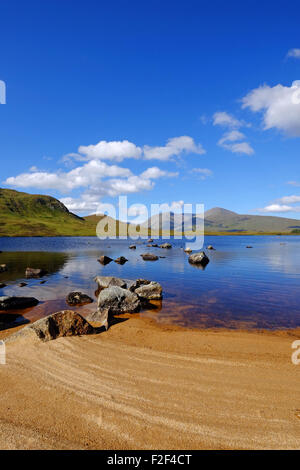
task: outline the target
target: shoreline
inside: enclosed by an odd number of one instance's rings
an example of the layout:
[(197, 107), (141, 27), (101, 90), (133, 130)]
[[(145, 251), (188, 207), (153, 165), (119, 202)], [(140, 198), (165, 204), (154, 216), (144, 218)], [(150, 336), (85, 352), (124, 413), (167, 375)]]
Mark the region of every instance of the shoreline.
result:
[(291, 363), (291, 342), (300, 337), (300, 329), (289, 331), (247, 331), (219, 329), (198, 330), (172, 325), (159, 324), (153, 319), (128, 314), (119, 316), (107, 332), (89, 336), (62, 338), (46, 343), (35, 340), (18, 340), (7, 342), (7, 366), (0, 366), (0, 396), (4, 399), (0, 412), (0, 448), (37, 449), (189, 449), (283, 449), (300, 447), (300, 411), (299, 382), (300, 368)]

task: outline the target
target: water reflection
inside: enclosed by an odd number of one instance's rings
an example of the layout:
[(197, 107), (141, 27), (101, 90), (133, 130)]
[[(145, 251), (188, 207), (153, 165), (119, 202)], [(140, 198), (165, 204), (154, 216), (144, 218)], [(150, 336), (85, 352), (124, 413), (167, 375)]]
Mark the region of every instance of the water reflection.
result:
[[(163, 285), (164, 299), (162, 304), (141, 314), (150, 316), (161, 322), (171, 322), (190, 327), (268, 328), (300, 326), (300, 310), (298, 306), (298, 298), (300, 275), (300, 237), (236, 237), (206, 237), (205, 246), (212, 244), (217, 251), (207, 251), (210, 261), (205, 270), (197, 269), (188, 263), (188, 255), (182, 249), (182, 240), (172, 241), (173, 249), (164, 250), (135, 242), (136, 250), (129, 250), (130, 241), (101, 241), (93, 237), (81, 238), (1, 239), (0, 247), (4, 252), (0, 254), (0, 264), (4, 263), (8, 265), (8, 271), (0, 274), (0, 281), (9, 284), (6, 288), (0, 290), (0, 295), (16, 295), (33, 296), (39, 299), (42, 303), (30, 311), (18, 312), (31, 321), (36, 318), (68, 307), (64, 300), (70, 291), (81, 291), (89, 295), (96, 301), (95, 291), (96, 285), (93, 280), (96, 275), (109, 275), (129, 279), (144, 278), (158, 281)], [(47, 282), (41, 286), (39, 279), (26, 280), (28, 286), (18, 288), (18, 283), (24, 279), (26, 266), (44, 268), (50, 273), (44, 278)], [(104, 267), (96, 260), (102, 255), (107, 255), (114, 259), (124, 255), (129, 261), (123, 267), (113, 262)], [(165, 257), (151, 263), (143, 260), (139, 254), (149, 252)], [(96, 303), (78, 309), (84, 314), (96, 308)], [(252, 250), (246, 249), (248, 245), (254, 246)]]

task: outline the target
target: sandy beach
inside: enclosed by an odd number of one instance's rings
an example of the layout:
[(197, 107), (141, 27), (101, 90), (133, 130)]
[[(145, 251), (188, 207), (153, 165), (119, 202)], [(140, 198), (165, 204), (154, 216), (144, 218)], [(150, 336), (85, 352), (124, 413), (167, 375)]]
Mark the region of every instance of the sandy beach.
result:
[[(222, 330), (189, 330), (173, 326), (158, 325), (155, 321), (132, 314), (111, 327), (108, 332), (90, 336), (63, 338), (44, 343), (37, 339), (22, 338), (7, 343), (7, 364), (0, 367), (0, 449), (274, 449), (300, 449), (300, 400), (299, 387), (300, 367), (291, 363), (291, 342), (300, 337), (300, 330), (276, 332), (254, 332)], [(2, 332), (1, 338), (10, 335), (11, 331)]]

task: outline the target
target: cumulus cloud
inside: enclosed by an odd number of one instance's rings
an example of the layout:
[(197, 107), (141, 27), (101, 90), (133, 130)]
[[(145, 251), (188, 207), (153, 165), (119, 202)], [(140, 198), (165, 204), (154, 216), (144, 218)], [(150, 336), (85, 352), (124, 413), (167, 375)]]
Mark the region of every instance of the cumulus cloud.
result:
[(131, 142), (127, 140), (121, 141), (101, 141), (95, 145), (81, 146), (78, 149), (79, 154), (84, 155), (86, 159), (114, 160), (119, 162), (126, 158), (140, 158), (142, 154), (142, 149)]
[(144, 158), (148, 160), (153, 159), (157, 159), (162, 161), (166, 161), (175, 156), (179, 156), (183, 153), (205, 154), (206, 152), (201, 144), (196, 144), (193, 138), (186, 136), (182, 136), (169, 139), (165, 146), (161, 146), (153, 147), (146, 145), (143, 148)]
[(165, 146), (154, 146), (144, 145), (142, 148), (127, 140), (119, 141), (101, 141), (94, 145), (82, 146), (84, 145), (79, 146), (78, 153), (70, 153), (63, 156), (62, 160), (67, 163), (73, 160), (83, 161), (94, 160), (107, 160), (121, 162), (126, 158), (143, 159), (149, 160), (152, 159), (156, 159), (166, 161), (175, 156), (178, 156), (184, 153), (189, 153), (204, 154), (205, 151), (201, 144), (196, 144), (193, 138), (189, 136), (180, 136), (168, 140)]
[(233, 153), (251, 155), (254, 153), (254, 150), (248, 142), (239, 142), (246, 138), (244, 134), (237, 130), (233, 130), (224, 134), (222, 138), (218, 141), (218, 145), (225, 149), (230, 151)]
[(259, 210), (258, 208), (259, 212), (268, 213), (275, 213), (295, 211), (297, 209), (292, 207), (291, 206), (279, 204), (272, 204), (260, 209)]
[(293, 48), (288, 51), (287, 56), (289, 58), (293, 58), (300, 59), (300, 49), (298, 48)]
[(213, 125), (219, 125), (225, 127), (233, 128), (237, 128), (241, 127), (246, 124), (244, 122), (237, 119), (233, 116), (226, 112), (216, 112), (213, 116)]
[(163, 177), (176, 177), (178, 176), (178, 172), (170, 172), (159, 169), (161, 168), (156, 167), (153, 167), (149, 168), (140, 175), (142, 178), (151, 179), (155, 179)]
[(252, 90), (242, 99), (242, 108), (249, 108), (254, 112), (261, 112), (263, 116), (263, 126), (265, 130), (273, 128), (278, 130), (289, 136), (300, 137), (300, 80), (294, 81), (290, 87), (279, 84), (273, 87), (266, 85), (260, 87)]
[(7, 178), (4, 182), (4, 184), (20, 188), (33, 188), (57, 190), (63, 192), (67, 192), (80, 187), (86, 187), (98, 181), (99, 179), (109, 177), (113, 178), (118, 177), (129, 178), (132, 174), (129, 169), (113, 165), (108, 165), (104, 162), (97, 161), (93, 160), (80, 167), (78, 167), (68, 172), (59, 171), (56, 173), (52, 173), (44, 171), (36, 171), (28, 173), (24, 173), (16, 176)]

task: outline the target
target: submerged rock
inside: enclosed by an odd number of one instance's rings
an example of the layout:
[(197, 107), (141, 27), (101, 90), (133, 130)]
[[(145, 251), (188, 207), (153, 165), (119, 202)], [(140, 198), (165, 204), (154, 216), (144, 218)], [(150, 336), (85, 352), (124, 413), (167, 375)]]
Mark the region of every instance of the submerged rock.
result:
[(57, 312), (39, 320), (32, 324), (27, 326), (22, 330), (16, 333), (13, 337), (20, 336), (28, 336), (34, 333), (43, 341), (49, 341), (60, 337), (84, 335), (96, 333), (98, 331), (94, 328), (79, 314), (69, 310), (66, 310)]
[(100, 322), (103, 327), (104, 325), (107, 330), (108, 326), (108, 319), (110, 315), (126, 313), (134, 313), (139, 311), (141, 307), (141, 302), (136, 294), (128, 290), (117, 286), (112, 286), (114, 287), (109, 287), (101, 291), (98, 298), (98, 307), (97, 311), (89, 315), (88, 318), (89, 321)]
[(246, 248), (250, 249), (254, 247), (251, 246), (246, 246)]
[(93, 299), (87, 295), (80, 292), (73, 292), (69, 293), (66, 299), (66, 302), (71, 306), (88, 304), (93, 302)]
[(206, 266), (209, 262), (209, 258), (206, 256), (205, 252), (198, 252), (200, 253), (195, 253), (189, 256), (189, 263), (193, 264), (197, 264), (202, 266)]
[(28, 267), (25, 272), (26, 279), (27, 278), (38, 278), (43, 276), (47, 274), (47, 271), (43, 269), (36, 269)]
[(164, 243), (160, 245), (160, 248), (165, 249), (171, 249), (172, 247), (173, 246), (169, 243)]
[(158, 256), (154, 255), (150, 253), (145, 253), (140, 255), (143, 259), (143, 260), (148, 261), (155, 261), (159, 259)]
[(16, 309), (14, 310), (29, 308), (37, 305), (39, 302), (36, 298), (30, 297), (15, 297), (4, 296), (0, 297), (0, 310), (9, 310)]
[(113, 261), (112, 258), (109, 257), (105, 255), (101, 256), (100, 257), (98, 260), (99, 263), (103, 265), (106, 265)]
[(136, 245), (131, 245), (130, 244), (129, 249), (136, 249)]
[(128, 260), (129, 259), (124, 258), (126, 257), (121, 256), (115, 260), (114, 261), (118, 264), (122, 265), (126, 263)]
[(96, 283), (97, 281), (98, 287), (102, 289), (114, 286), (117, 286), (126, 289), (127, 285), (125, 281), (119, 278), (114, 277), (110, 276), (98, 276), (94, 279)]

